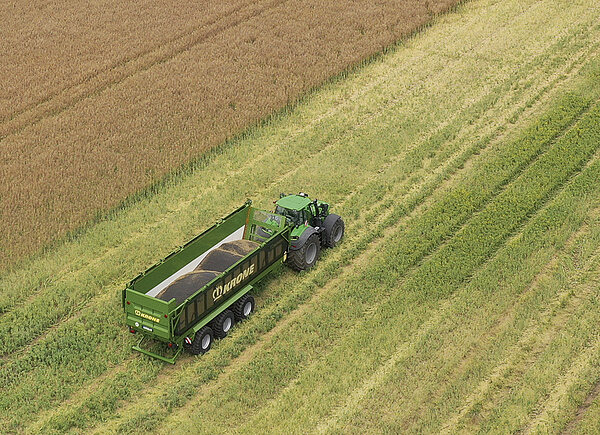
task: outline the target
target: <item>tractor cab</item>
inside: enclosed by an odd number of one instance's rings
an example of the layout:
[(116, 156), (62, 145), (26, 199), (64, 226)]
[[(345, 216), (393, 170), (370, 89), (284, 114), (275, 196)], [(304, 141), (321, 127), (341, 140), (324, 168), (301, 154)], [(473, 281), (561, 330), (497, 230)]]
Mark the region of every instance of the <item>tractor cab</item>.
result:
[(290, 236), (288, 263), (295, 269), (304, 270), (312, 267), (318, 258), (322, 247), (333, 247), (342, 239), (344, 231), (344, 224), (342, 219), (337, 215), (329, 213), (329, 204), (316, 200), (311, 200), (306, 193), (295, 194), (281, 194), (280, 198), (276, 203), (275, 213), (285, 217), (287, 222), (293, 225)]
[[(282, 194), (280, 199), (276, 203), (275, 213), (281, 215), (285, 216), (288, 220), (294, 224), (294, 230), (309, 226), (317, 228), (322, 227), (324, 219), (328, 216), (329, 204), (319, 201), (310, 199), (306, 193), (300, 193), (296, 195), (288, 195)], [(300, 231), (298, 236), (304, 231)]]

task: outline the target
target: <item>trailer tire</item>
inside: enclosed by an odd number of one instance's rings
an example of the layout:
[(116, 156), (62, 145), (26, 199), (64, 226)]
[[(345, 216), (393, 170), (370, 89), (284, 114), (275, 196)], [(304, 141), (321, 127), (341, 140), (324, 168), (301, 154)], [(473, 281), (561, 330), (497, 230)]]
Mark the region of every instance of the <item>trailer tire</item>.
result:
[(319, 257), (321, 244), (318, 234), (314, 233), (308, 237), (303, 246), (296, 250), (291, 250), (288, 255), (288, 263), (294, 270), (300, 271), (310, 269), (317, 261)]
[(235, 303), (233, 307), (233, 312), (235, 316), (236, 321), (241, 321), (246, 319), (254, 312), (255, 306), (255, 301), (252, 295), (247, 293), (243, 296), (237, 301)]
[(213, 330), (209, 326), (205, 326), (196, 333), (191, 345), (190, 344), (187, 348), (190, 353), (194, 355), (198, 355), (203, 354), (209, 351), (213, 343), (214, 335)]
[(225, 338), (233, 326), (235, 322), (234, 315), (231, 310), (227, 309), (220, 314), (213, 320), (213, 324), (212, 328), (214, 332), (214, 336), (219, 339)]
[(339, 243), (343, 237), (345, 229), (345, 225), (344, 222), (340, 216), (333, 214), (329, 214), (325, 220), (324, 225), (324, 246), (331, 248), (335, 247)]

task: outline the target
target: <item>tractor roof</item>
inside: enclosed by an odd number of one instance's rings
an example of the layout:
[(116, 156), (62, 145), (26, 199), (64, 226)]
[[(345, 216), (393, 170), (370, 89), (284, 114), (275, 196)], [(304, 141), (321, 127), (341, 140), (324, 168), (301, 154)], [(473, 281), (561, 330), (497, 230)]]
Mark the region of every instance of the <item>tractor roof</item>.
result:
[(294, 210), (302, 210), (312, 202), (308, 197), (304, 197), (299, 195), (289, 195), (277, 200), (276, 204), (284, 208)]

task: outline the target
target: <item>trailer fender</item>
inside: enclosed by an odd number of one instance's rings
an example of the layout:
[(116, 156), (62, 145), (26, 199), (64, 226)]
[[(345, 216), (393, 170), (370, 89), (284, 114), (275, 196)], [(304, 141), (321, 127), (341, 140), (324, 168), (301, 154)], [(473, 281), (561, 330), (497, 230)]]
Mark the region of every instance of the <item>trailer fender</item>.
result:
[(310, 236), (316, 233), (318, 234), (318, 231), (313, 227), (308, 227), (297, 240), (293, 240), (290, 242), (289, 249), (290, 251), (294, 251), (299, 249), (302, 248)]

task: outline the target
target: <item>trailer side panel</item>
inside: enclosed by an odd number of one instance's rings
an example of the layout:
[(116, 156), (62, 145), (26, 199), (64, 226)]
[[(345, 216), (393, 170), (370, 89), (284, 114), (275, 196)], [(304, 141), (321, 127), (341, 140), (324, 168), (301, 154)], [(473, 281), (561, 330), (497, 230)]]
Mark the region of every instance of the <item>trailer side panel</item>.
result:
[(201, 292), (190, 298), (185, 302), (176, 327), (175, 336), (181, 336), (200, 322), (208, 314), (222, 305), (232, 303), (231, 297), (240, 289), (257, 281), (266, 271), (283, 258), (287, 250), (288, 242), (286, 237), (287, 231), (274, 236), (262, 247), (233, 266)]

